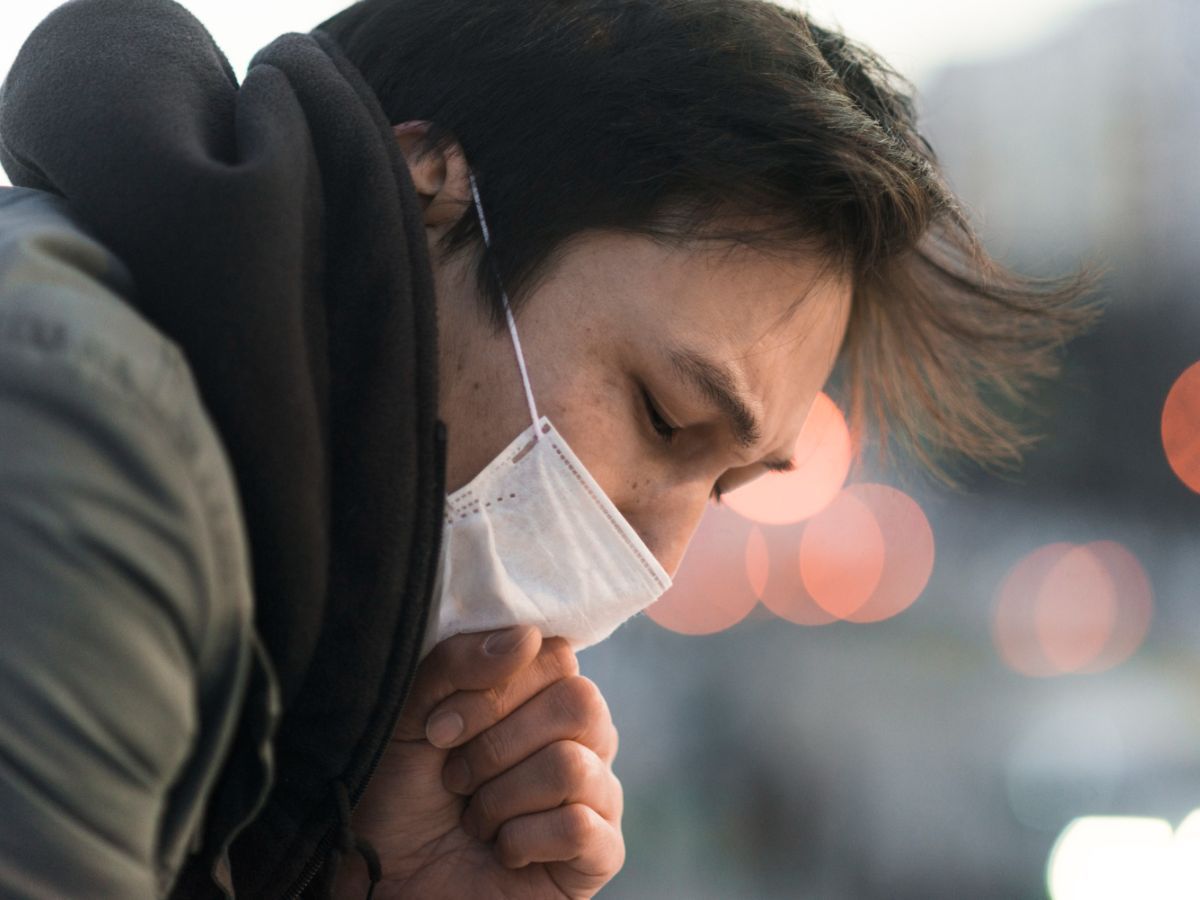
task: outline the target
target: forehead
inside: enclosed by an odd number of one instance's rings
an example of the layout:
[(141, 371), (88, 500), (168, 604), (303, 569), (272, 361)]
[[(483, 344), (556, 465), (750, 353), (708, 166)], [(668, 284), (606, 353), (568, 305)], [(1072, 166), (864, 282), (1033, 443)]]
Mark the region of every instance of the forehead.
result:
[(849, 281), (826, 258), (813, 251), (796, 250), (786, 256), (742, 246), (705, 249), (702, 245), (685, 253), (671, 254), (673, 258), (663, 271), (676, 280), (676, 289), (668, 291), (669, 303), (688, 305), (691, 319), (697, 323), (720, 324), (725, 334), (734, 335), (742, 342), (761, 336), (765, 328), (776, 333), (789, 328), (799, 333), (831, 315), (835, 318), (849, 300)]
[(678, 344), (701, 347), (744, 369), (749, 380), (761, 380), (764, 391), (774, 384), (795, 384), (815, 377), (823, 382), (842, 342), (849, 314), (852, 294), (852, 280), (816, 252), (799, 250), (786, 256), (765, 253), (746, 247), (706, 247), (702, 245), (682, 251), (656, 248), (660, 254), (651, 272), (645, 312), (660, 320), (658, 334)]
[(556, 328), (579, 332), (597, 350), (615, 342), (617, 355), (635, 354), (643, 360), (664, 354), (667, 347), (693, 348), (745, 374), (745, 385), (767, 402), (775, 387), (795, 392), (813, 384), (814, 392), (824, 381), (840, 347), (850, 309), (851, 280), (815, 251), (797, 248), (789, 254), (765, 253), (749, 247), (701, 241), (669, 246), (638, 234), (599, 232), (578, 243), (563, 257), (565, 281), (562, 298), (567, 304), (553, 304)]

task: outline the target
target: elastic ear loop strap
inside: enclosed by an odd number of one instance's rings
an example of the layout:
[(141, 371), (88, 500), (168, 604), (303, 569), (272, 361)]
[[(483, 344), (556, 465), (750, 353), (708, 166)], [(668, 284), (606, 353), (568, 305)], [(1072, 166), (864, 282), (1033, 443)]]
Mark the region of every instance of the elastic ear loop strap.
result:
[(527, 400), (529, 410), (534, 429), (535, 441), (540, 437), (538, 428), (539, 418), (518, 334), (508, 298), (493, 258), (490, 253), (492, 249), (489, 231), (483, 211), (481, 201), (474, 174), (470, 171), (469, 179), (475, 205), (485, 245), (489, 252), (489, 257), (501, 292), (506, 319), (513, 343)]

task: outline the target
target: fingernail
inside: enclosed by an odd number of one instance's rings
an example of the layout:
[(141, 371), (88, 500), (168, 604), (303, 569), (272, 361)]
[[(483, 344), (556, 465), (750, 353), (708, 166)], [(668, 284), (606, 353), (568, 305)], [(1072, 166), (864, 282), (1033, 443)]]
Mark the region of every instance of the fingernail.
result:
[(434, 716), (427, 722), (426, 733), (428, 741), (435, 746), (443, 748), (450, 746), (453, 742), (463, 731), (465, 726), (462, 718), (457, 712), (444, 711)]
[(443, 781), (446, 788), (454, 793), (465, 793), (469, 785), (471, 776), (468, 764), (462, 757), (455, 757), (447, 762), (444, 768)]
[(526, 626), (515, 626), (503, 631), (495, 632), (484, 641), (483, 649), (488, 655), (497, 656), (503, 655), (513, 652), (533, 634), (533, 629)]

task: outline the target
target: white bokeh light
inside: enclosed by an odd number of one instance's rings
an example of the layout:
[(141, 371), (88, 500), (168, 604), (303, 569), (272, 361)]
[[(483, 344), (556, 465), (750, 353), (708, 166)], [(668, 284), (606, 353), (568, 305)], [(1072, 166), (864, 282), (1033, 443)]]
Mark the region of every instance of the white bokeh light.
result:
[(1061, 833), (1050, 855), (1047, 866), (1047, 887), (1052, 900), (1194, 900), (1200, 896), (1200, 810), (1195, 810), (1174, 831), (1166, 820), (1155, 818), (1108, 816), (1092, 816), (1075, 819)]

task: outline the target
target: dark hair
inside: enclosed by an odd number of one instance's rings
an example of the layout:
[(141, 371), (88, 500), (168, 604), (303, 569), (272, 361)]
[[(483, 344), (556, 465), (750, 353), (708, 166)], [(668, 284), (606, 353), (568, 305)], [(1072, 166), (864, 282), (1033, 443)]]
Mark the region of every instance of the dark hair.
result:
[(549, 272), (569, 239), (589, 229), (622, 230), (670, 242), (709, 238), (766, 249), (815, 247), (855, 279), (851, 319), (838, 367), (846, 376), (852, 427), (859, 437), (872, 420), (881, 449), (893, 432), (937, 473), (942, 450), (954, 450), (982, 463), (1015, 464), (1031, 439), (1002, 407), (1027, 398), (1038, 379), (1057, 373), (1059, 345), (1095, 318), (1095, 307), (1082, 299), (1091, 282), (1084, 272), (1058, 280), (1029, 279), (1001, 267), (986, 254), (938, 169), (933, 150), (917, 130), (911, 85), (869, 50), (795, 12), (758, 0), (362, 0), (321, 24), (370, 83), (390, 121), (430, 120), (421, 153), (457, 140), (475, 173), (494, 239), (492, 259), (484, 252), (476, 216), (465, 214), (443, 238), (442, 252), (477, 251), (476, 279), (498, 328), (503, 320), (495, 264), (515, 310)]

